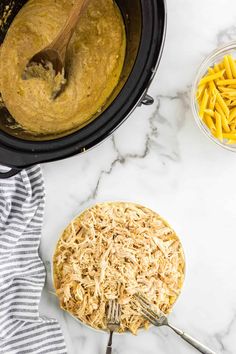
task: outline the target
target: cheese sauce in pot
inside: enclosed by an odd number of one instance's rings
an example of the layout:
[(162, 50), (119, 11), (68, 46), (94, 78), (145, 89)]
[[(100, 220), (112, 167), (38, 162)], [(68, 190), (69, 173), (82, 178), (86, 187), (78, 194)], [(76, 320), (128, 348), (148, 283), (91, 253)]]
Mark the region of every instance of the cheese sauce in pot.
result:
[(29, 80), (22, 80), (22, 73), (28, 61), (32, 56), (50, 43), (57, 35), (66, 20), (73, 5), (74, 0), (29, 0), (15, 18), (7, 33), (5, 40), (0, 49), (0, 90), (4, 103), (11, 114), (23, 129), (36, 135), (45, 134), (56, 134), (68, 131), (75, 128), (83, 126), (100, 112), (119, 81), (124, 61), (126, 44), (125, 28), (121, 14), (116, 4), (111, 0), (91, 0), (86, 10), (82, 16), (68, 48), (66, 65), (68, 82), (65, 91), (55, 100), (51, 100), (51, 88), (49, 83), (39, 78), (33, 78)]

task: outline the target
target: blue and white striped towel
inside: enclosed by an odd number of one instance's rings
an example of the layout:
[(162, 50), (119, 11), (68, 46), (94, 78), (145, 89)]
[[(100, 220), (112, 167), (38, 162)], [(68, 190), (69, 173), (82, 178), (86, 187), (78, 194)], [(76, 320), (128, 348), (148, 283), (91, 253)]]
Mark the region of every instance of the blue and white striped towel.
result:
[(29, 353), (42, 354), (46, 353), (55, 354), (67, 354), (63, 335), (59, 325), (56, 320), (44, 318), (39, 316), (39, 304), (41, 293), (45, 280), (45, 271), (44, 266), (38, 254), (43, 218), (44, 206), (44, 186), (41, 169), (38, 165), (21, 172), (16, 176), (6, 180), (0, 180), (0, 354), (24, 354)]

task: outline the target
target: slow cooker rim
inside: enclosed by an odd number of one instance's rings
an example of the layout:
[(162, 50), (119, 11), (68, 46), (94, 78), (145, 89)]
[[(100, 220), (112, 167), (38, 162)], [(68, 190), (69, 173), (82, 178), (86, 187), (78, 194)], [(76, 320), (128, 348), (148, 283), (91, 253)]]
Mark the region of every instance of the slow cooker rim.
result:
[[(137, 63), (140, 57), (145, 36), (148, 27), (143, 26), (143, 30), (141, 36), (141, 42), (136, 62), (125, 85), (118, 96), (111, 105), (97, 120), (98, 122), (106, 112), (115, 107), (118, 111), (119, 115), (119, 119), (117, 119), (117, 115), (113, 113), (113, 120), (108, 122), (103, 122), (99, 129), (99, 135), (96, 130), (92, 135), (89, 134), (79, 141), (72, 141), (78, 139), (79, 131), (65, 137), (54, 140), (41, 142), (26, 141), (18, 139), (1, 131), (0, 134), (1, 144), (5, 145), (4, 151), (14, 154), (21, 154), (21, 162), (5, 163), (10, 166), (25, 167), (40, 162), (45, 162), (62, 159), (73, 155), (89, 149), (103, 141), (109, 136), (124, 122), (137, 106), (142, 99), (148, 88), (153, 78), (159, 64), (164, 44), (166, 31), (166, 4), (165, 0), (154, 1), (150, 0), (150, 7), (153, 13), (152, 24), (152, 38), (150, 38), (148, 51), (153, 53), (142, 65), (143, 69), (138, 78), (136, 76), (135, 84), (139, 78), (142, 84), (135, 85), (135, 91), (132, 87), (127, 89), (134, 76), (137, 69)], [(120, 97), (123, 92), (124, 96), (125, 89), (131, 92), (131, 88), (133, 92), (129, 95), (133, 100), (129, 99), (129, 103), (125, 102), (125, 107), (119, 108), (120, 104)], [(145, 10), (144, 6), (147, 6), (147, 0), (141, 0), (142, 9), (143, 25), (145, 24)], [(159, 40), (153, 40), (153, 35), (155, 38), (155, 28), (159, 26), (161, 21), (161, 31), (159, 27)], [(158, 24), (154, 22), (158, 18)], [(161, 16), (158, 11), (162, 12)], [(56, 148), (53, 150), (53, 145)], [(122, 109), (124, 112), (121, 114)]]

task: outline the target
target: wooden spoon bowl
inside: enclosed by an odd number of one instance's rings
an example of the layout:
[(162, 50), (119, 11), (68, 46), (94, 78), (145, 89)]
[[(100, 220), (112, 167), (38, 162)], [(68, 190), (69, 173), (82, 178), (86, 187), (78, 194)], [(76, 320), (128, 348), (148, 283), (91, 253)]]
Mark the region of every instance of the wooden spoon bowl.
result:
[[(89, 1), (90, 0), (77, 0), (74, 5), (66, 22), (61, 30), (57, 36), (49, 45), (39, 52), (32, 57), (27, 64), (22, 77), (23, 79), (27, 79), (32, 78), (30, 71), (31, 68), (37, 66), (41, 66), (48, 70), (50, 63), (55, 76), (60, 75), (61, 77), (61, 85), (57, 85), (56, 90), (54, 90), (52, 94), (52, 98), (55, 99), (61, 93), (65, 86), (66, 82), (65, 73), (66, 73), (65, 66), (66, 54), (69, 43), (77, 25), (81, 15)], [(38, 74), (36, 69), (34, 72), (34, 77)], [(44, 76), (39, 75), (38, 76), (44, 79)]]

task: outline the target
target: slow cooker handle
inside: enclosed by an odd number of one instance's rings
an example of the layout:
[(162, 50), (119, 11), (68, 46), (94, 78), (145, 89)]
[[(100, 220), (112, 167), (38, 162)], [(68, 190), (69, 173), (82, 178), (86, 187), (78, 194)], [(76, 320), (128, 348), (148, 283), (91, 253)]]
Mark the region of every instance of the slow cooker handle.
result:
[(141, 104), (146, 105), (152, 105), (154, 102), (154, 98), (147, 94), (144, 94), (146, 95), (142, 98), (141, 103)]
[(0, 179), (6, 179), (14, 176), (18, 174), (21, 170), (21, 169), (12, 168), (12, 169), (6, 172), (0, 172)]

